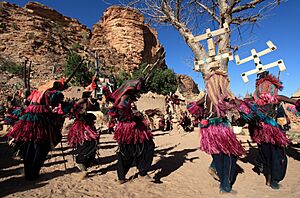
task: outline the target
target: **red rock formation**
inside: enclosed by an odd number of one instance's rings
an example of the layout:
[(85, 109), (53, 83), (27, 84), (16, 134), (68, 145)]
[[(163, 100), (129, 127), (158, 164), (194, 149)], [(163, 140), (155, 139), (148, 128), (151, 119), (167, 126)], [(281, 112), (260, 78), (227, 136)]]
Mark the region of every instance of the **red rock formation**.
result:
[[(154, 63), (157, 49), (161, 46), (158, 40), (157, 32), (144, 23), (144, 16), (135, 10), (130, 8), (123, 8), (114, 6), (107, 9), (103, 15), (102, 19), (94, 25), (92, 33), (85, 25), (80, 24), (77, 20), (65, 16), (50, 8), (39, 3), (30, 2), (22, 8), (14, 4), (0, 1), (0, 59), (10, 59), (15, 62), (21, 64), (25, 57), (32, 61), (31, 84), (34, 87), (43, 82), (55, 77), (59, 78), (62, 74), (67, 53), (69, 49), (79, 45), (83, 46), (87, 46), (91, 49), (98, 51), (101, 60), (105, 62), (106, 67), (104, 69), (118, 72), (122, 70), (128, 71), (132, 71), (138, 68), (141, 63)], [(15, 76), (6, 72), (0, 72), (0, 95), (5, 95), (11, 92), (12, 84), (7, 83), (9, 79), (17, 78)], [(191, 78), (185, 77), (180, 77), (184, 91), (198, 93), (196, 85)]]
[(83, 44), (87, 44), (89, 41), (90, 30), (85, 26), (80, 24), (76, 19), (72, 19), (61, 14), (41, 4), (33, 2), (26, 4), (24, 8), (18, 7), (17, 5), (4, 2), (0, 2), (0, 30), (1, 34), (0, 41), (0, 56), (4, 58), (9, 58), (16, 62), (22, 62), (25, 57), (29, 58), (33, 63), (32, 79), (50, 78), (54, 66), (59, 71), (51, 76), (61, 74), (66, 54), (69, 49), (77, 43)]
[(179, 84), (180, 92), (186, 94), (199, 94), (199, 91), (197, 85), (190, 76), (183, 75), (179, 74), (177, 74), (177, 78), (179, 82)]
[(156, 50), (160, 47), (157, 37), (157, 32), (144, 23), (144, 16), (135, 10), (130, 8), (125, 8), (113, 6), (106, 10), (101, 20), (93, 26), (91, 45), (92, 49), (97, 50), (102, 58), (104, 59), (106, 65), (113, 67), (114, 72), (122, 70), (127, 71), (131, 71), (137, 69), (142, 62), (152, 63), (154, 59)]

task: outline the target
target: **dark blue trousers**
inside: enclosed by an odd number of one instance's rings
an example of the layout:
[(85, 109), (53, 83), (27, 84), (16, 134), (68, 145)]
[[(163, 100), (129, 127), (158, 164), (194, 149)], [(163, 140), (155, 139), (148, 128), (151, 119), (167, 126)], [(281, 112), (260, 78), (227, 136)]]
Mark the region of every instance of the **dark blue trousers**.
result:
[(287, 166), (287, 159), (286, 155), (285, 148), (269, 143), (263, 143), (259, 145), (258, 144), (259, 154), (256, 160), (258, 164), (262, 165), (263, 167), (263, 171), (266, 176), (269, 183), (272, 184), (272, 182), (278, 183), (280, 181), (285, 177)]
[(233, 155), (227, 155), (225, 154), (222, 153), (218, 154), (214, 154), (212, 155), (213, 159), (211, 166), (212, 167), (216, 167), (216, 170), (220, 180), (220, 191), (230, 192), (232, 190), (232, 186), (235, 179), (236, 171), (236, 165), (237, 157)]

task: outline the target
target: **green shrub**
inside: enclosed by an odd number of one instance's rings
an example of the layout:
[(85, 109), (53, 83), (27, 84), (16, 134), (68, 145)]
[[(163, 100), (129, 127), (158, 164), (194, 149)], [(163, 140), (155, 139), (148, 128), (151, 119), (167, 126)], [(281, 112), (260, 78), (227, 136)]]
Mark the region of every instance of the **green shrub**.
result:
[[(151, 91), (160, 94), (166, 95), (170, 93), (171, 92), (175, 92), (178, 86), (178, 82), (175, 74), (172, 70), (168, 69), (166, 65), (164, 67), (158, 68), (154, 71), (152, 75), (149, 79), (143, 92), (146, 92)], [(144, 75), (142, 71), (143, 71), (147, 64), (144, 63), (140, 65), (139, 69), (133, 72), (132, 76), (125, 72), (124, 71), (120, 73), (116, 77), (117, 83), (119, 87), (125, 80), (144, 78)]]
[[(71, 84), (76, 85), (82, 86), (86, 86), (90, 84), (91, 82), (92, 77), (94, 74), (95, 70), (93, 69), (87, 68), (86, 64), (82, 64), (80, 68), (79, 68), (74, 76), (71, 81)], [(70, 76), (78, 65), (81, 62), (82, 58), (78, 53), (73, 50), (69, 50), (65, 63), (64, 71), (64, 75), (66, 78)]]
[(91, 36), (89, 32), (87, 31), (88, 32), (84, 32), (82, 36), (84, 38), (82, 39), (88, 40), (92, 37)]
[(30, 40), (35, 39), (35, 36), (33, 32), (29, 32), (27, 35), (27, 38)]
[(174, 93), (176, 90), (178, 86), (177, 78), (176, 77), (175, 73), (171, 70), (167, 68), (159, 68), (155, 70), (153, 74), (150, 78), (146, 86), (146, 90), (149, 91), (151, 91), (156, 93), (166, 95), (170, 93), (170, 92)]
[(124, 81), (132, 79), (132, 78), (129, 73), (125, 71), (121, 71), (116, 77), (117, 87), (121, 86)]
[(74, 43), (73, 43), (71, 47), (71, 50), (76, 51), (82, 47), (78, 42)]
[(15, 30), (20, 30), (20, 29), (16, 23), (14, 21), (12, 24), (12, 28)]
[(62, 26), (59, 24), (55, 22), (53, 23), (52, 24), (52, 33), (56, 34), (57, 35), (63, 35), (64, 31)]
[(11, 60), (2, 58), (0, 56), (0, 70), (2, 71), (6, 71), (15, 75), (21, 76), (22, 75), (23, 67), (19, 64), (18, 64)]
[(8, 29), (6, 27), (6, 24), (4, 23), (0, 23), (0, 29), (4, 30)]

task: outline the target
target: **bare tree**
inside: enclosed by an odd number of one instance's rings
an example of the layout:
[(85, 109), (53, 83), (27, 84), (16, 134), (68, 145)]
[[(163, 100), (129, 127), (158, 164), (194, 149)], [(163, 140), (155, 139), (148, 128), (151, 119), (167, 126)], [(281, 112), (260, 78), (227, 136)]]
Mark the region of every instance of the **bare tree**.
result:
[[(129, 1), (123, 0), (123, 4), (137, 9), (153, 21), (159, 24), (165, 24), (173, 26), (180, 34), (184, 39), (186, 43), (191, 49), (194, 55), (195, 59), (199, 60), (206, 59), (209, 57), (208, 51), (205, 46), (199, 42), (194, 42), (193, 38), (199, 34), (204, 32), (207, 27), (214, 27), (215, 29), (222, 28), (224, 23), (227, 23), (231, 29), (238, 28), (242, 25), (256, 22), (266, 16), (267, 12), (276, 6), (280, 4), (280, 0), (137, 0)], [(208, 78), (219, 78), (219, 75), (211, 75), (216, 73), (221, 74), (224, 80), (228, 81), (228, 84), (224, 86), (218, 85), (220, 84), (215, 85), (214, 90), (206, 90), (209, 92), (219, 92), (223, 93), (223, 96), (230, 92), (228, 73), (228, 59), (221, 59), (219, 61), (203, 65), (200, 69), (203, 78), (206, 85), (206, 89), (210, 89), (208, 85)], [(237, 50), (237, 47), (232, 46), (231, 39), (232, 31), (218, 36), (214, 40), (215, 49), (217, 49), (217, 55), (231, 51), (232, 49)], [(214, 103), (216, 104), (220, 98), (219, 96)]]

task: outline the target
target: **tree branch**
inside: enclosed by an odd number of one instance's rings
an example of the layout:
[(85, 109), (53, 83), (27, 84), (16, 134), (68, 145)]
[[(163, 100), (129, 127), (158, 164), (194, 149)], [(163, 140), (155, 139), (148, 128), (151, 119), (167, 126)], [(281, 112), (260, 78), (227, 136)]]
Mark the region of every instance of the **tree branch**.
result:
[(227, 13), (232, 13), (232, 9), (239, 3), (240, 3), (241, 0), (230, 0), (230, 2)]
[(213, 12), (210, 8), (196, 0), (194, 2), (203, 9), (210, 15), (219, 23), (221, 23), (221, 20), (214, 11)]
[(239, 17), (233, 18), (231, 23), (234, 24), (240, 25), (244, 23), (254, 23), (256, 22), (261, 18), (263, 17), (259, 14), (255, 14), (257, 15), (246, 17)]
[[(194, 38), (193, 34), (192, 33), (187, 27), (185, 24), (177, 20), (174, 13), (170, 7), (167, 0), (163, 0), (163, 2), (161, 5), (161, 10), (165, 15), (168, 19), (168, 21), (172, 26), (176, 28), (185, 40), (188, 46), (190, 47), (194, 54), (196, 59), (198, 59), (207, 58), (208, 56), (206, 51), (202, 45), (198, 42), (192, 42), (192, 38)], [(205, 73), (209, 72), (203, 68), (202, 67), (202, 71)]]
[(176, 0), (176, 15), (175, 15), (177, 20), (180, 21), (180, 11), (181, 5), (180, 7), (181, 1), (182, 0)]
[(244, 10), (246, 10), (250, 8), (255, 8), (256, 5), (266, 0), (252, 0), (252, 1), (246, 4), (242, 5), (232, 8), (231, 14), (234, 13), (240, 12)]
[[(254, 23), (263, 18), (266, 12), (272, 10), (278, 3), (284, 0), (214, 0), (186, 0), (188, 1), (180, 0), (126, 0), (131, 2), (140, 12), (157, 22), (173, 26), (179, 33), (191, 49), (196, 59), (200, 60), (208, 57), (207, 51), (204, 46), (199, 42), (193, 42), (194, 34), (197, 32), (203, 32), (204, 27), (208, 26), (209, 21), (207, 19), (208, 17), (219, 24), (219, 28), (222, 28), (224, 22), (231, 24), (235, 24), (238, 26), (248, 23)], [(232, 31), (221, 35), (214, 40), (218, 43), (217, 47), (218, 53), (230, 52), (231, 40), (230, 36)], [(220, 69), (226, 71), (227, 71), (228, 60), (219, 60)], [(209, 73), (210, 65), (206, 64), (201, 68), (201, 71), (204, 75)], [(194, 32), (192, 29), (197, 28)]]

